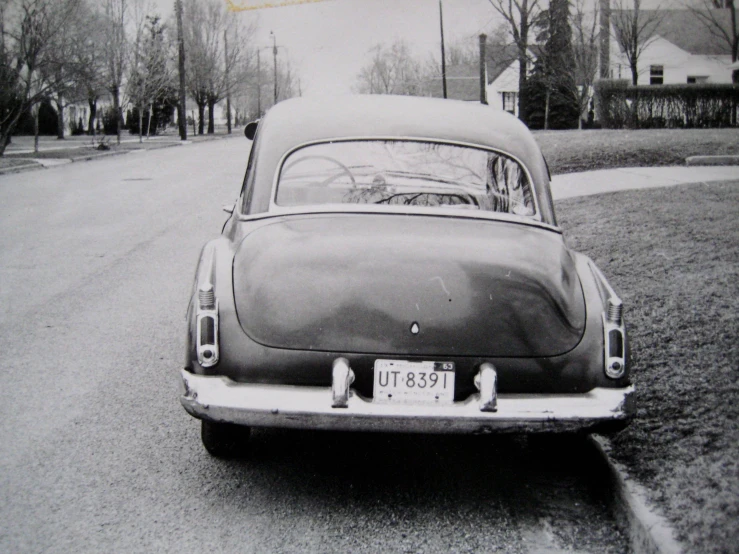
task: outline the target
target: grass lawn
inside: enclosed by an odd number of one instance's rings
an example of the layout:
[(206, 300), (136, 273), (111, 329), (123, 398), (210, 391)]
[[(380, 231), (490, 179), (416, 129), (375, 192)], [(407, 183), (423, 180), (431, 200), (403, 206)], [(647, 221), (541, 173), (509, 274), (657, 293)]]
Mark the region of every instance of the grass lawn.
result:
[(14, 157), (13, 158), (3, 157), (0, 160), (0, 169), (18, 167), (36, 164), (32, 160)]
[(569, 245), (593, 258), (623, 298), (633, 353), (633, 380), (637, 388), (638, 414), (631, 426), (614, 437), (614, 453), (653, 494), (691, 552), (736, 552), (739, 539), (739, 226), (739, 181), (615, 193), (560, 201), (555, 208)]
[(739, 129), (653, 129), (651, 130), (611, 130), (535, 131), (534, 135), (547, 160), (552, 174), (558, 174), (610, 168), (676, 165), (684, 165), (686, 157), (696, 155), (716, 155), (739, 154)]
[[(112, 152), (125, 152), (135, 150), (152, 150), (180, 145), (179, 137), (173, 134), (158, 136), (150, 140), (144, 139), (141, 143), (135, 136), (124, 134), (125, 143), (117, 144), (114, 136), (105, 136), (105, 142), (110, 150), (99, 150), (94, 147), (92, 137), (81, 136), (69, 137), (63, 141), (58, 141), (49, 137), (41, 137), (40, 152), (15, 152), (11, 147), (0, 158), (0, 170), (30, 163), (30, 159), (65, 159), (84, 158)], [(234, 128), (233, 134), (229, 135), (222, 129), (218, 128), (218, 132), (212, 135), (196, 135), (188, 137), (190, 142), (198, 142), (207, 141), (219, 138), (239, 138), (244, 137), (238, 128)], [(15, 146), (19, 149), (33, 149), (33, 137), (22, 136), (13, 138)], [(100, 137), (96, 137), (96, 144), (100, 141)]]

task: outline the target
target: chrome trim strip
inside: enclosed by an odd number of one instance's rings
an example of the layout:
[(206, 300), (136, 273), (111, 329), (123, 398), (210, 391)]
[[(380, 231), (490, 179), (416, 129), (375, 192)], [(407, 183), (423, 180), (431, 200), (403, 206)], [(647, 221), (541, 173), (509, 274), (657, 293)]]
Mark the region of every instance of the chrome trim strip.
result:
[(604, 275), (601, 271), (595, 264), (592, 260), (588, 260), (588, 263), (593, 274), (601, 284), (607, 296), (606, 300), (612, 299), (616, 302), (621, 303), (620, 299), (614, 290), (609, 283)]
[(377, 214), (423, 216), (434, 217), (450, 217), (466, 219), (475, 219), (489, 221), (502, 221), (536, 227), (562, 234), (562, 228), (544, 222), (510, 214), (504, 214), (496, 212), (462, 211), (453, 209), (437, 208), (414, 208), (403, 206), (385, 206), (345, 204), (308, 207), (284, 208), (275, 211), (249, 215), (243, 215), (239, 217), (239, 222), (245, 222), (299, 215), (332, 214)]
[(618, 389), (596, 388), (584, 394), (498, 394), (498, 412), (482, 412), (479, 408), (479, 394), (474, 394), (465, 400), (448, 405), (409, 406), (375, 403), (354, 393), (349, 396), (346, 409), (337, 410), (331, 407), (332, 397), (331, 387), (311, 387), (279, 385), (241, 384), (220, 376), (200, 376), (182, 369), (182, 405), (191, 415), (203, 419), (236, 423), (251, 426), (317, 429), (440, 433), (486, 433), (496, 431), (569, 431), (589, 429), (600, 423), (629, 420), (635, 412), (635, 399), (633, 386)]
[(517, 216), (519, 217), (543, 223), (535, 184), (528, 167), (516, 156), (495, 148), (467, 142), (451, 140), (444, 140), (436, 138), (407, 136), (363, 136), (348, 136), (328, 138), (302, 143), (294, 147), (283, 155), (278, 162), (277, 169), (273, 178), (269, 209), (270, 213), (284, 208), (277, 204), (276, 200), (279, 178), (286, 158), (296, 151), (309, 146), (337, 142), (370, 141), (394, 141), (417, 142), (426, 142), (471, 148), (494, 152), (505, 156), (516, 161), (525, 173), (529, 181), (536, 212), (533, 217)]

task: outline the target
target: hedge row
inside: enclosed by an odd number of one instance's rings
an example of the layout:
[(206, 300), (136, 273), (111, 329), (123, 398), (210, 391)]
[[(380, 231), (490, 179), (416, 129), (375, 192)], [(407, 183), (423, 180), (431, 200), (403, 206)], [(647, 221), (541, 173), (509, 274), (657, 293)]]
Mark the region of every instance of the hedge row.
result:
[(739, 84), (692, 84), (632, 86), (628, 80), (602, 80), (595, 83), (595, 97), (597, 114), (603, 128), (700, 128), (737, 127), (737, 107), (739, 103)]

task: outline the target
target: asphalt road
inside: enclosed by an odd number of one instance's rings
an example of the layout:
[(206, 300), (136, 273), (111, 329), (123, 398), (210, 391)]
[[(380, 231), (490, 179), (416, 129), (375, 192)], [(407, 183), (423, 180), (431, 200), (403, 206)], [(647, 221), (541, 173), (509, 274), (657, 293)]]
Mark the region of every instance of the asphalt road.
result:
[(200, 445), (198, 422), (186, 414), (178, 402), (177, 375), (183, 358), (186, 304), (200, 246), (218, 233), (225, 216), (220, 206), (233, 202), (239, 191), (248, 145), (244, 139), (234, 138), (0, 177), (0, 552), (618, 552), (627, 551), (626, 542), (606, 510), (595, 458), (581, 441), (558, 438), (401, 436), (262, 430), (253, 435), (253, 452), (247, 460), (221, 461), (211, 458)]

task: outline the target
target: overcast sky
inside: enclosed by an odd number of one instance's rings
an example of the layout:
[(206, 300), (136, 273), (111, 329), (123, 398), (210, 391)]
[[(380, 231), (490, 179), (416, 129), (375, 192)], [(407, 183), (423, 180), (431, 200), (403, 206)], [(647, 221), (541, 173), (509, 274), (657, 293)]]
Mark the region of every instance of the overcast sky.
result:
[[(299, 73), (303, 95), (317, 95), (349, 93), (371, 47), (380, 42), (390, 44), (397, 38), (405, 39), (419, 57), (425, 58), (430, 54), (439, 55), (439, 0), (325, 0), (291, 6), (236, 12), (230, 15), (245, 21), (258, 20), (259, 25), (255, 43), (260, 46), (271, 46), (270, 30), (275, 32), (280, 56), (288, 55), (293, 68)], [(448, 42), (466, 40), (475, 46), (478, 33), (488, 32), (501, 22), (488, 0), (443, 0), (445, 37)], [(171, 13), (174, 0), (155, 0), (165, 17)], [(256, 5), (280, 0), (231, 0), (236, 5)], [(679, 0), (662, 0), (663, 7), (678, 7)], [(263, 56), (272, 54), (264, 51)]]

